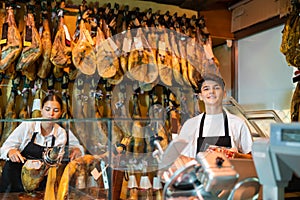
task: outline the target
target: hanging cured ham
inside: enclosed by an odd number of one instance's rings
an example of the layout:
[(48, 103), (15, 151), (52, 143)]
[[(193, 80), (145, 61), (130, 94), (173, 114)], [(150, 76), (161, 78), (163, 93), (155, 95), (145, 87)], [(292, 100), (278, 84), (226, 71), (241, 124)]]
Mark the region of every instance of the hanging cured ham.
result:
[(172, 86), (173, 75), (172, 62), (171, 50), (170, 47), (168, 34), (164, 28), (163, 31), (160, 36), (158, 51), (157, 62), (159, 72), (159, 76), (161, 81), (168, 86)]
[[(2, 29), (2, 27), (6, 20), (6, 10), (2, 8), (0, 8), (0, 26)], [(1, 28), (0, 31), (0, 36), (2, 36), (2, 30)]]
[(174, 80), (180, 85), (183, 86), (184, 84), (184, 82), (182, 76), (180, 62), (180, 54), (179, 52), (177, 43), (175, 33), (176, 35), (176, 32), (172, 32), (174, 31), (170, 32), (170, 40), (172, 51), (172, 67)]
[[(99, 120), (95, 123), (93, 123), (93, 126), (95, 126), (94, 130), (97, 130), (95, 136), (96, 134), (97, 139), (95, 141), (99, 142), (97, 144), (97, 147), (98, 145), (100, 151), (103, 152), (104, 152), (108, 149), (106, 147), (108, 140), (108, 129), (107, 124), (105, 120)], [(95, 117), (99, 119), (106, 117), (104, 115), (105, 98), (99, 97), (97, 98), (95, 98)]]
[(78, 68), (83, 74), (90, 75), (94, 74), (96, 70), (96, 55), (93, 48), (94, 42), (91, 37), (87, 29), (86, 28), (83, 20), (81, 20), (80, 25), (80, 33), (78, 41), (72, 50), (72, 60), (76, 68)]
[[(110, 83), (106, 82), (105, 88), (106, 92), (105, 103), (105, 112), (104, 117), (108, 118), (112, 118), (113, 117), (112, 102), (112, 93), (113, 87)], [(108, 134), (108, 138), (110, 138), (113, 145), (118, 144), (119, 144), (124, 135), (124, 133), (121, 128), (116, 124), (118, 123), (113, 120), (111, 124), (112, 135), (110, 137)], [(108, 128), (109, 124), (107, 121), (107, 126)]]
[(195, 88), (199, 87), (198, 86), (198, 82), (201, 78), (202, 66), (201, 59), (202, 61), (201, 54), (199, 51), (200, 46), (198, 45), (196, 41), (196, 37), (194, 35), (188, 40), (187, 45), (187, 60), (188, 78), (192, 87)]
[(132, 118), (134, 119), (131, 132), (132, 132), (133, 139), (134, 143), (133, 148), (133, 154), (134, 152), (137, 157), (139, 153), (143, 153), (145, 152), (145, 148), (146, 146), (144, 138), (147, 133), (145, 132), (146, 130), (145, 126), (143, 121), (141, 121), (142, 118), (140, 109), (140, 105), (138, 99), (138, 94), (136, 91), (133, 97), (133, 111)]
[(158, 42), (159, 38), (158, 32), (156, 28), (146, 28), (150, 30), (148, 31), (147, 36), (147, 41), (149, 44), (151, 51), (152, 49), (153, 55), (155, 58), (155, 60), (157, 60), (156, 57), (157, 57), (158, 45), (157, 40)]
[[(82, 92), (84, 85), (85, 80), (85, 76), (81, 74), (80, 74), (76, 80), (72, 91), (72, 101), (71, 112), (73, 113), (73, 117), (76, 119), (84, 119), (84, 116), (82, 102), (83, 97)], [(74, 133), (77, 138), (81, 141), (83, 145), (87, 144), (87, 140), (86, 128), (86, 124), (79, 121), (74, 124)]]
[(291, 121), (295, 122), (299, 122), (300, 120), (299, 110), (300, 106), (299, 98), (300, 90), (300, 85), (298, 71), (299, 73), (300, 61), (300, 57), (299, 52), (300, 42), (299, 44), (300, 38), (300, 24), (299, 7), (299, 3), (297, 4), (295, 0), (291, 12), (288, 16), (283, 29), (282, 34), (282, 39), (280, 49), (281, 53), (283, 53), (289, 66), (295, 67), (298, 69), (295, 73), (295, 77), (293, 77), (293, 82), (297, 82), (297, 85), (293, 95), (290, 107), (290, 113)]
[(36, 69), (35, 62), (40, 56), (42, 52), (42, 44), (40, 36), (35, 26), (34, 16), (32, 13), (28, 13), (25, 22), (26, 20), (26, 26), (24, 27), (23, 36), (23, 47), (21, 55), (17, 63), (16, 67), (16, 71), (20, 71), (31, 81), (35, 80), (36, 74)]
[(299, 49), (300, 43), (299, 45), (300, 35), (300, 24), (299, 7), (297, 10), (296, 5), (295, 5), (292, 12), (289, 15), (284, 27), (283, 31), (282, 40), (280, 48), (280, 50), (285, 56), (287, 62), (290, 66), (299, 67), (300, 67), (300, 56)]
[(52, 46), (50, 28), (48, 19), (43, 19), (43, 23), (41, 35), (42, 47), (42, 54), (40, 58), (40, 65), (38, 69), (37, 76), (42, 79), (46, 78), (49, 74), (51, 71), (51, 64), (50, 59)]
[[(65, 72), (63, 76), (61, 85), (62, 91), (62, 103), (63, 113), (61, 117), (63, 119), (72, 119), (73, 117), (73, 116), (71, 112), (72, 109), (71, 108), (69, 92), (68, 85), (69, 85), (69, 81), (67, 73)], [(66, 127), (67, 127), (67, 122), (63, 122), (63, 126)]]
[[(94, 133), (94, 135), (96, 138), (96, 140), (94, 140), (94, 145), (96, 142), (97, 149), (98, 147), (99, 152), (95, 152), (91, 151), (91, 153), (96, 153), (103, 152), (107, 151), (106, 144), (107, 146), (108, 138), (108, 129), (107, 125), (104, 120), (99, 120), (91, 126), (95, 127), (94, 128), (93, 130), (97, 130), (95, 135)], [(96, 111), (95, 114), (95, 118), (99, 119), (103, 118), (103, 115), (100, 114), (99, 111)], [(98, 100), (99, 99), (95, 100), (98, 101)]]
[(60, 79), (63, 77), (64, 72), (64, 68), (59, 68), (61, 67), (54, 66), (53, 71), (52, 72), (55, 78)]
[(126, 109), (128, 109), (126, 105), (128, 105), (129, 99), (127, 99), (126, 89), (126, 85), (122, 84), (120, 86), (119, 84), (118, 100), (119, 101), (114, 104), (116, 105), (113, 113), (115, 118), (120, 119), (122, 119), (120, 120), (121, 121), (117, 120), (117, 124), (122, 130), (126, 135), (128, 138), (131, 134), (131, 122), (126, 120), (122, 120), (123, 119), (127, 119), (131, 116), (129, 116), (129, 111)]
[(10, 67), (13, 62), (16, 61), (22, 50), (22, 39), (18, 29), (16, 25), (14, 14), (14, 10), (10, 7), (7, 11), (7, 18), (5, 23), (0, 27), (2, 32), (1, 37), (0, 44), (1, 42), (0, 54), (1, 58), (0, 59), (0, 71), (4, 71), (9, 67)]
[(120, 58), (120, 65), (122, 70), (124, 74), (127, 73), (128, 69), (128, 60), (132, 44), (132, 38), (131, 31), (129, 28), (125, 33), (121, 33), (124, 34), (123, 42), (122, 47), (122, 52)]
[(114, 66), (116, 69), (116, 74), (108, 79), (107, 78), (108, 83), (113, 84), (111, 85), (116, 85), (122, 82), (124, 73), (121, 68), (120, 65), (120, 61), (119, 56), (120, 58), (120, 52), (121, 44), (117, 37), (115, 39), (112, 35), (112, 31), (111, 28), (108, 27), (106, 31), (106, 35), (110, 44), (110, 45), (114, 51), (113, 55), (114, 55), (115, 59), (114, 57), (115, 63), (114, 61)]
[(112, 45), (114, 45), (114, 43), (111, 38), (109, 38), (105, 39), (104, 31), (103, 33), (102, 30), (98, 29), (97, 33), (96, 46), (96, 64), (98, 73), (101, 77), (106, 78), (110, 78), (116, 75), (117, 71), (119, 67), (119, 60), (117, 56), (115, 54), (116, 47)]
[(82, 93), (81, 95), (83, 96), (82, 101), (82, 107), (84, 118), (94, 118), (95, 116), (95, 107), (92, 105), (95, 105), (95, 97), (94, 95), (97, 87), (98, 81), (97, 83), (96, 77), (87, 77), (86, 82), (86, 86), (83, 88)]
[(196, 28), (196, 37), (199, 45), (200, 45), (203, 52), (202, 55), (202, 59), (200, 59), (202, 63), (200, 63), (200, 66), (202, 66), (201, 73), (201, 74), (208, 73), (214, 73), (219, 74), (219, 63), (218, 59), (214, 56), (212, 48), (212, 40), (209, 32), (208, 31), (203, 18), (200, 18)]
[[(5, 122), (0, 122), (0, 139), (1, 139), (3, 131), (3, 123)], [(2, 113), (3, 110), (1, 106), (0, 108), (0, 120), (4, 119), (3, 118), (3, 111)], [(1, 76), (3, 76), (1, 73), (0, 78), (0, 82), (1, 86), (3, 82), (3, 77)], [(0, 87), (0, 96), (1, 98), (3, 94), (2, 93), (2, 87)], [(3, 105), (3, 101), (0, 101), (1, 105)]]
[(143, 30), (139, 28), (137, 31), (136, 35), (137, 36), (133, 38), (133, 46), (130, 53), (128, 61), (128, 67), (129, 77), (130, 77), (143, 83), (153, 83), (158, 77), (158, 70), (156, 61), (152, 51), (150, 49), (148, 44), (142, 31)]
[(190, 83), (188, 77), (188, 71), (186, 49), (186, 41), (187, 37), (181, 37), (178, 41), (178, 45), (180, 54), (180, 58), (181, 70), (183, 80), (186, 85), (190, 86)]
[(70, 35), (67, 27), (64, 23), (64, 18), (60, 16), (60, 21), (58, 30), (55, 36), (55, 38), (52, 46), (50, 60), (54, 65), (55, 67), (64, 68), (70, 67), (70, 66), (72, 62), (71, 56), (72, 52), (71, 43), (72, 43)]
[[(155, 135), (153, 136), (158, 137), (156, 136), (160, 137), (160, 144), (163, 149), (166, 149), (167, 145), (168, 147), (169, 140), (167, 135), (168, 135), (164, 125), (164, 121), (158, 120), (160, 119), (164, 119), (165, 111), (162, 107), (161, 103), (157, 101), (159, 99), (156, 93), (154, 91), (153, 94), (149, 96), (151, 101), (150, 106), (148, 112), (148, 114), (151, 119), (154, 119), (154, 121), (150, 123), (150, 126), (152, 131)], [(154, 146), (151, 147), (154, 148)]]
[[(104, 52), (97, 53), (99, 52), (97, 51), (104, 51), (102, 44), (103, 41), (105, 41), (105, 35), (99, 26), (98, 25), (95, 39), (95, 52), (97, 52), (96, 56), (97, 55), (100, 55), (102, 53)], [(98, 59), (97, 60), (98, 62)]]
[(41, 113), (41, 109), (42, 93), (42, 89), (40, 88), (38, 89), (37, 89), (34, 96), (32, 108), (32, 112), (31, 117), (34, 118), (38, 118), (42, 116)]
[[(15, 87), (13, 87), (10, 94), (7, 105), (6, 106), (5, 114), (4, 116), (8, 121), (7, 120), (4, 124), (3, 131), (1, 138), (0, 145), (1, 147), (2, 145), (14, 129), (16, 128), (18, 124), (17, 122), (10, 121), (8, 120), (10, 119), (17, 119), (17, 116), (15, 108), (15, 104), (17, 93), (17, 91)], [(15, 83), (18, 84), (19, 80), (17, 79), (15, 79)]]
[(23, 91), (22, 92), (22, 107), (19, 113), (19, 119), (28, 119), (30, 116), (30, 114), (28, 110), (29, 93), (29, 87), (24, 87)]

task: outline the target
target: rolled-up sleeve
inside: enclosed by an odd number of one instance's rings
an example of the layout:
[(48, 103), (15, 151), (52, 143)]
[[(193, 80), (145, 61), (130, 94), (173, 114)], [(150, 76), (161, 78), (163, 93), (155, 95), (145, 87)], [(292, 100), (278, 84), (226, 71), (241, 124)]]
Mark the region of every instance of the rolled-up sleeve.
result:
[(69, 130), (68, 132), (69, 136), (69, 147), (70, 149), (75, 148), (79, 148), (80, 150), (82, 155), (84, 155), (85, 151), (84, 153), (84, 149), (83, 147), (80, 143), (79, 141), (75, 136), (72, 131)]
[(246, 124), (243, 124), (241, 128), (241, 134), (240, 141), (241, 139), (240, 144), (241, 142), (240, 152), (245, 153), (245, 154), (250, 153), (252, 149), (253, 139), (249, 130), (249, 129)]
[(19, 149), (21, 152), (25, 147), (26, 145), (30, 140), (31, 135), (28, 135), (28, 133), (32, 127), (28, 124), (31, 124), (27, 122), (23, 122), (13, 131), (5, 141), (2, 146), (0, 150), (1, 154), (0, 158), (6, 160), (8, 160), (8, 152), (12, 149)]

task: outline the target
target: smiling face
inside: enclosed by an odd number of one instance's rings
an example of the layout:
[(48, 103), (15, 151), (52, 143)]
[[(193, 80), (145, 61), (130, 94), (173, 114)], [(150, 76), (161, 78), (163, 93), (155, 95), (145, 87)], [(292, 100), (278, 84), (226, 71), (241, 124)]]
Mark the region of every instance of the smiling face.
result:
[(206, 109), (214, 108), (215, 109), (219, 111), (220, 109), (222, 112), (222, 105), (223, 99), (226, 95), (226, 93), (224, 89), (218, 82), (211, 80), (207, 80), (203, 82), (201, 89), (201, 93), (199, 93), (201, 99), (205, 104)]

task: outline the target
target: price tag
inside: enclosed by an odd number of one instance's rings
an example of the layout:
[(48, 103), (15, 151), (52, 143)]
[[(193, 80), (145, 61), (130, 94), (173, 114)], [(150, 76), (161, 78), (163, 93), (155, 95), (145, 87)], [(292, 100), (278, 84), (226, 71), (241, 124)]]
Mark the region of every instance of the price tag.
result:
[(98, 180), (101, 175), (101, 173), (96, 169), (98, 168), (94, 168), (91, 172), (91, 174), (95, 180)]
[(8, 33), (8, 24), (6, 21), (4, 24), (3, 22), (2, 29), (2, 34), (0, 42), (0, 45), (5, 45), (7, 43)]
[(32, 43), (25, 40), (24, 40), (23, 44), (24, 42), (24, 47), (30, 47)]
[(0, 41), (0, 45), (5, 44), (7, 43), (7, 39), (1, 39)]

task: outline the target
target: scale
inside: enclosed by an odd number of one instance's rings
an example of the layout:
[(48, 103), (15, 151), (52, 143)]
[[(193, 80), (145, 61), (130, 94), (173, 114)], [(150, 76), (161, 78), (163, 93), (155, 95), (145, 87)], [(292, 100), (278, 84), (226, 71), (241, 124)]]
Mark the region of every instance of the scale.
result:
[(289, 182), (292, 178), (293, 173), (300, 177), (300, 123), (275, 123), (271, 124), (270, 133), (270, 139), (258, 139), (253, 143), (252, 152), (254, 162), (256, 169), (260, 182), (263, 186), (263, 199), (274, 199), (279, 200), (284, 199), (284, 188), (287, 187)]

